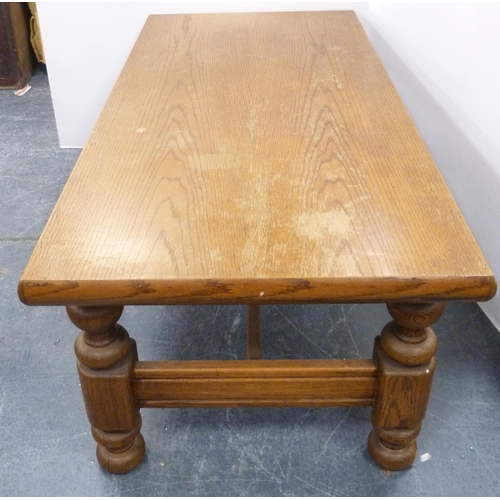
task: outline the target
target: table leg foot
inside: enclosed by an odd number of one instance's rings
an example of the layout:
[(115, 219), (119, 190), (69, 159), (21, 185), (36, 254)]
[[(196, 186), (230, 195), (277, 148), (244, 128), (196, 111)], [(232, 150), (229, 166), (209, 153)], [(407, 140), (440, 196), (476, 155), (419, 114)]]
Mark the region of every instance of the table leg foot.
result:
[(118, 474), (127, 472), (138, 466), (145, 454), (145, 443), (140, 431), (142, 423), (138, 405), (133, 394), (133, 373), (134, 365), (138, 358), (135, 341), (131, 339), (125, 329), (116, 323), (121, 315), (123, 307), (68, 306), (67, 310), (70, 320), (82, 330), (75, 343), (75, 351), (78, 361), (78, 369), (85, 405), (93, 436), (97, 442), (97, 457), (101, 466), (109, 472)]
[(370, 434), (368, 440), (368, 449), (371, 456), (375, 462), (385, 469), (390, 470), (401, 470), (410, 467), (416, 457), (417, 448), (415, 439), (418, 434), (419, 428), (416, 432), (411, 429), (407, 432), (402, 429), (373, 429)]
[(380, 466), (389, 470), (399, 470), (409, 467), (413, 463), (417, 450), (416, 442), (426, 410), (435, 366), (434, 355), (437, 349), (437, 340), (429, 325), (438, 320), (444, 309), (444, 304), (410, 304), (389, 304), (388, 309), (394, 320), (385, 326), (380, 336), (375, 339), (374, 358), (377, 368), (377, 385), (375, 401), (372, 416), (373, 429), (369, 437), (368, 444), (369, 453)]
[(92, 426), (92, 434), (97, 443), (96, 453), (99, 464), (106, 470), (111, 473), (118, 474), (124, 474), (136, 468), (141, 462), (145, 454), (146, 447), (144, 439), (140, 432), (141, 422), (139, 415), (137, 427), (128, 432), (106, 432)]

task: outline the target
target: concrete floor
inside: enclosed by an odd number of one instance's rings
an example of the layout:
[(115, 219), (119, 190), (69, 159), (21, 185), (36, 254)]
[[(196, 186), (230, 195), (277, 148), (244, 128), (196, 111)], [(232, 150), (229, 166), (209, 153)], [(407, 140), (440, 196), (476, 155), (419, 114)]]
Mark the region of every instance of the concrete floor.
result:
[[(418, 442), (419, 452), (412, 468), (387, 475), (370, 460), (365, 445), (370, 428), (370, 408), (276, 409), (143, 409), (143, 433), (149, 449), (141, 467), (124, 476), (112, 476), (101, 469), (97, 463), (76, 375), (73, 343), (77, 333), (60, 307), (26, 307), (17, 299), (16, 288), (19, 277), (80, 151), (59, 149), (46, 72), (41, 68), (31, 81), (32, 88), (24, 97), (15, 97), (11, 91), (0, 91), (0, 493), (4, 496), (211, 496), (329, 496), (498, 496), (500, 490), (500, 336), (476, 304), (451, 304), (435, 328), (440, 345), (437, 357), (438, 366), (427, 414)], [(390, 318), (383, 305), (345, 306), (268, 306), (263, 309), (264, 351), (265, 358), (370, 357), (373, 338)], [(245, 356), (245, 311), (243, 307), (128, 307), (120, 321), (138, 341), (140, 359), (235, 359)], [(427, 452), (432, 458), (423, 462), (418, 458)]]

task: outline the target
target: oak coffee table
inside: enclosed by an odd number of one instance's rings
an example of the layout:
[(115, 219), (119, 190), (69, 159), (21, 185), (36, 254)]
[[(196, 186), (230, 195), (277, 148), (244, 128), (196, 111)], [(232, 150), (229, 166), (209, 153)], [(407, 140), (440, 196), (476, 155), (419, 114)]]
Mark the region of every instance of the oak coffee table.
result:
[[(150, 16), (65, 187), (19, 283), (19, 296), (26, 305), (64, 305), (72, 322), (82, 330), (75, 345), (82, 390), (100, 465), (112, 473), (125, 473), (138, 465), (145, 453), (139, 408), (155, 407), (309, 406), (372, 405), (373, 429), (368, 439), (369, 454), (385, 469), (396, 470), (410, 466), (416, 454), (416, 439), (424, 417), (435, 365), (436, 338), (429, 326), (439, 319), (447, 300), (483, 301), (493, 297), (497, 286), (491, 271), (383, 67), (353, 12), (293, 13), (182, 15)], [(310, 303), (373, 303), (386, 302), (393, 320), (375, 340), (373, 359), (333, 360), (261, 360), (259, 307), (263, 304)], [(236, 361), (138, 361), (136, 343), (117, 322), (125, 305), (168, 305), (172, 304), (244, 304), (248, 306), (248, 359)]]

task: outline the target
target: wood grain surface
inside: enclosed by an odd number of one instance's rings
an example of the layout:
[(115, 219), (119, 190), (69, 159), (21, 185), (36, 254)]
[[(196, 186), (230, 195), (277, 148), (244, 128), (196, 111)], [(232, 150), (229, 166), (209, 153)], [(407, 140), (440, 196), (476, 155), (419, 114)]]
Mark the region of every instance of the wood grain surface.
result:
[(225, 407), (248, 406), (364, 406), (373, 404), (376, 385), (376, 366), (372, 360), (358, 359), (356, 360), (297, 360), (219, 361), (157, 361), (136, 363), (134, 370), (134, 392), (140, 407)]
[(496, 286), (492, 273), (354, 13), (348, 12), (182, 15), (150, 16), (78, 161), (18, 285), (20, 298), (28, 304), (124, 304), (321, 301), (326, 302), (470, 299), (485, 300), (494, 295)]

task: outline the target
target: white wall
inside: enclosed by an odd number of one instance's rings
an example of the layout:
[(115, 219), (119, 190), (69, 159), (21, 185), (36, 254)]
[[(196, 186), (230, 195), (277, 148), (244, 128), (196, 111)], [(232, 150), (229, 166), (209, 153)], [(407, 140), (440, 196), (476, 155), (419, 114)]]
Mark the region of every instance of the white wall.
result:
[[(371, 39), (433, 156), (496, 277), (500, 281), (500, 30), (500, 3), (384, 3), (372, 2), (369, 15)], [(480, 306), (500, 331), (500, 291), (495, 298)]]
[[(500, 5), (493, 3), (381, 3), (377, 2), (281, 3), (166, 3), (41, 3), (38, 8), (61, 147), (82, 147), (117, 77), (148, 14), (159, 13), (351, 9), (356, 11), (402, 97), (492, 268), (500, 281), (500, 120)], [(500, 291), (498, 296), (481, 307), (500, 330)]]

